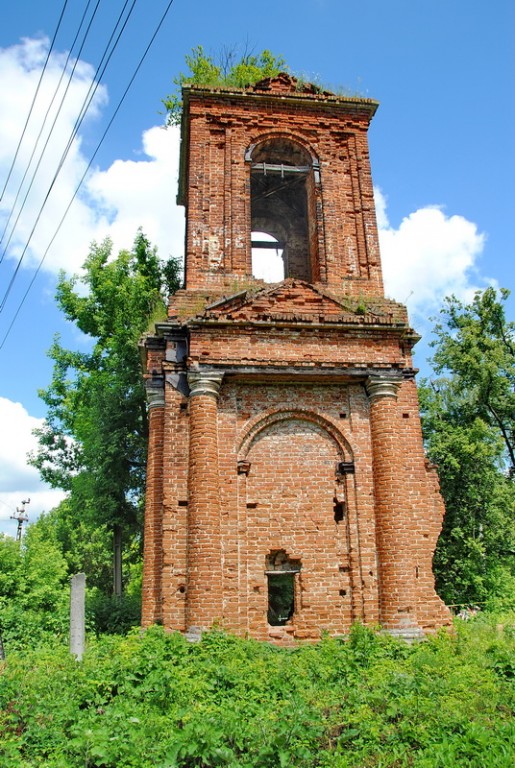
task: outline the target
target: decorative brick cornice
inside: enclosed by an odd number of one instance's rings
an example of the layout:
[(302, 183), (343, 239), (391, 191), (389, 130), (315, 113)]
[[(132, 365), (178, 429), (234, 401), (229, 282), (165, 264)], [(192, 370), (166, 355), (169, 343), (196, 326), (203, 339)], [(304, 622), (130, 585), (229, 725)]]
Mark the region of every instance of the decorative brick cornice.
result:
[(367, 394), (371, 401), (378, 398), (387, 397), (397, 398), (397, 390), (399, 389), (400, 383), (398, 380), (375, 377), (369, 377), (365, 383)]
[(190, 390), (190, 397), (193, 397), (197, 395), (212, 395), (210, 396), (218, 397), (219, 392), (223, 377), (223, 373), (207, 372), (197, 372), (193, 373), (188, 373), (187, 377)]

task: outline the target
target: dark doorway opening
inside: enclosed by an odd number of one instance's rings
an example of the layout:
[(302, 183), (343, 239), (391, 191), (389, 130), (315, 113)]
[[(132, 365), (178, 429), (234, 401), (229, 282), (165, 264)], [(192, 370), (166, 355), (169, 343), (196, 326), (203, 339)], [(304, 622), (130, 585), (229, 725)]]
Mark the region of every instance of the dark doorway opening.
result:
[(268, 580), (268, 610), (267, 615), (268, 623), (273, 626), (284, 626), (292, 616), (295, 610), (295, 591), (294, 572), (290, 573), (281, 573), (267, 574)]
[(268, 583), (268, 604), (267, 619), (269, 624), (273, 626), (283, 626), (291, 619), (295, 612), (296, 575), (300, 572), (301, 566), (300, 560), (290, 559), (284, 550), (270, 552), (266, 559), (266, 572)]

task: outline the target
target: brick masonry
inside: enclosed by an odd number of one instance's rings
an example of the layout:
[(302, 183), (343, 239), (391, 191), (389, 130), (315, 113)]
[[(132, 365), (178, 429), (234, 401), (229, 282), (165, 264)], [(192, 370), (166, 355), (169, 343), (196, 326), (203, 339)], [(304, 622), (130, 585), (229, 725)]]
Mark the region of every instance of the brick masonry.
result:
[[(381, 626), (392, 632), (412, 637), (448, 624), (451, 616), (434, 591), (432, 560), (444, 513), (436, 472), (424, 455), (411, 350), (418, 337), (410, 327), (404, 306), (384, 298), (366, 130), (378, 104), (370, 100), (338, 97), (298, 86), (290, 76), (282, 75), (247, 91), (186, 88), (179, 198), (187, 210), (186, 287), (171, 298), (168, 317), (144, 341), (150, 424), (145, 531), (143, 626), (159, 621), (169, 628), (194, 634), (215, 624), (235, 633), (283, 644), (347, 632), (353, 620)], [(279, 200), (278, 183), (270, 188), (281, 206), (298, 201), (298, 182), (289, 182), (294, 157), (303, 157), (298, 173), (305, 177), (307, 235), (286, 225), (270, 207), (269, 232), (284, 231), (291, 250), (292, 273), (278, 284), (269, 285), (251, 275), (252, 173), (262, 173), (258, 158), (269, 157), (292, 191)], [(268, 624), (270, 563), (277, 554), (292, 566), (293, 614), (280, 624)], [(294, 146), (285, 171), (275, 163), (276, 154)], [(268, 225), (260, 212), (260, 226)]]

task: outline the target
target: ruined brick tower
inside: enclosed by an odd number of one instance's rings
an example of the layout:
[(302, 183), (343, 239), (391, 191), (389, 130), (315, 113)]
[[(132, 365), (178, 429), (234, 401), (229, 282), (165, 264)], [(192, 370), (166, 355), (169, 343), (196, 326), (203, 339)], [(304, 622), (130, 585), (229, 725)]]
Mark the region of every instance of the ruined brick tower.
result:
[(246, 90), (185, 87), (179, 201), (187, 208), (185, 288), (172, 297), (167, 318), (144, 340), (150, 427), (144, 554), (143, 625), (155, 622), (193, 634), (215, 624), (238, 634), (287, 644), (294, 638), (318, 639), (322, 632), (343, 635), (354, 621), (381, 625), (393, 633), (415, 636), (449, 622), (449, 612), (435, 593), (431, 562), (444, 512), (436, 474), (424, 457), (411, 349), (417, 339), (403, 306), (384, 297), (366, 132), (378, 105), (374, 100), (335, 96), (281, 74)]

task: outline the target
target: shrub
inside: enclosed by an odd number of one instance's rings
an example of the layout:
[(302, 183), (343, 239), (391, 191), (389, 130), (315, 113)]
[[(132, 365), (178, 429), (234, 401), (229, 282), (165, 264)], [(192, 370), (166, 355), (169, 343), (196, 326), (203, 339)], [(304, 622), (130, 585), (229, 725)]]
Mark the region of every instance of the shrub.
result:
[(276, 768), (284, 765), (299, 768), (379, 768), (408, 766), (427, 768), (466, 766), (470, 768), (509, 768), (515, 755), (514, 682), (515, 634), (512, 623), (501, 628), (486, 617), (467, 623), (458, 622), (454, 635), (444, 633), (412, 647), (362, 627), (354, 628), (348, 640), (325, 638), (318, 644), (282, 649), (216, 632), (206, 633), (199, 644), (190, 644), (179, 634), (165, 632), (160, 626), (119, 636), (91, 637), (82, 663), (75, 662), (61, 643), (10, 654), (0, 676), (1, 765), (5, 768), (84, 768), (185, 768), (221, 766), (232, 768)]

